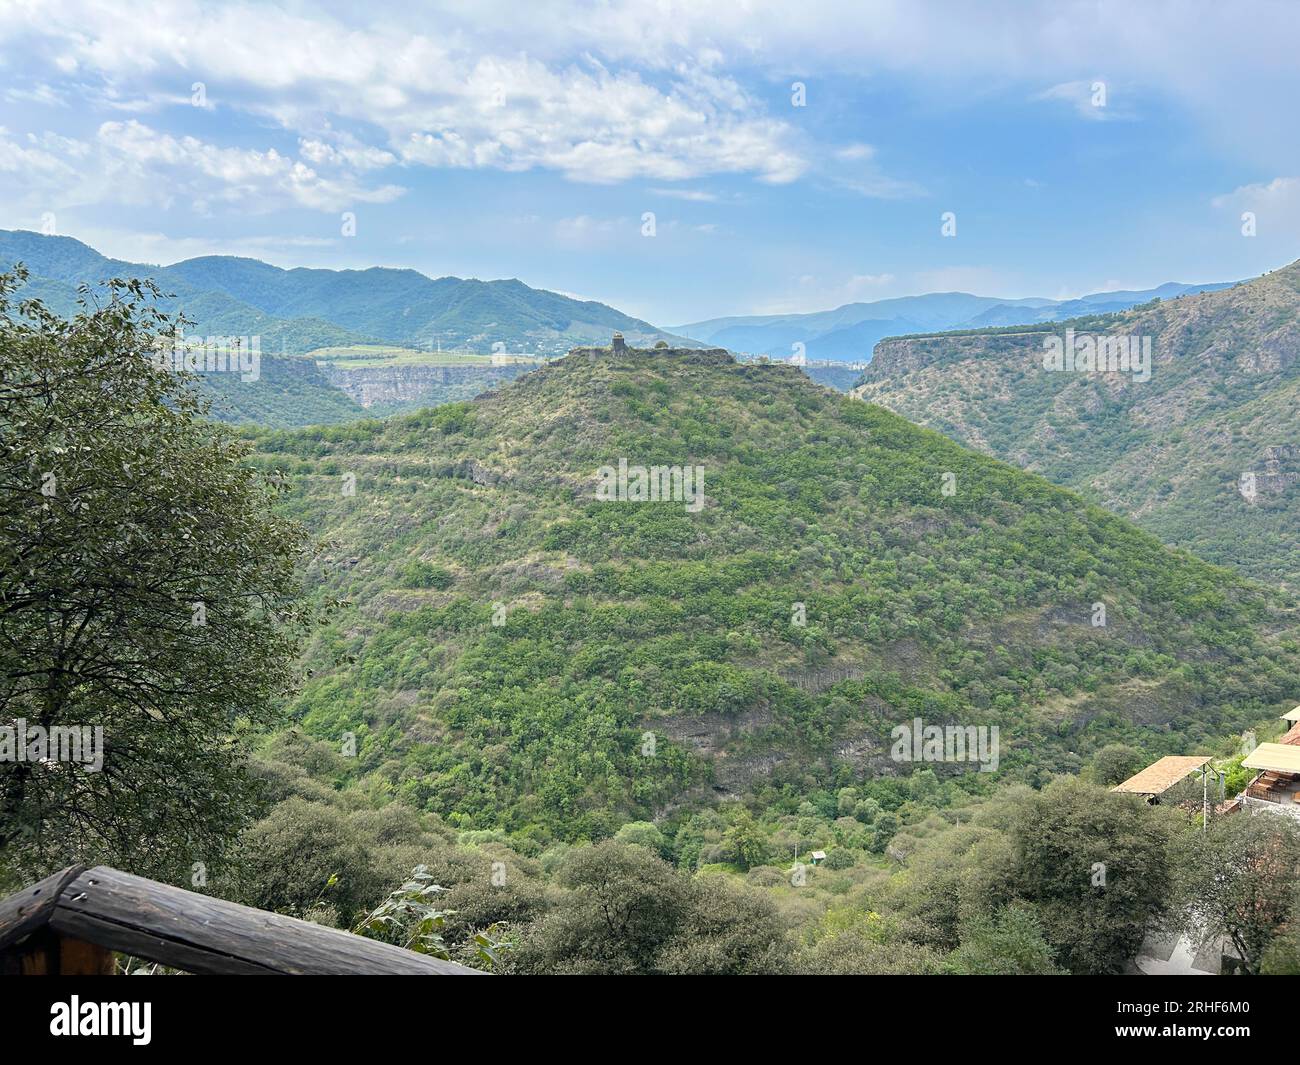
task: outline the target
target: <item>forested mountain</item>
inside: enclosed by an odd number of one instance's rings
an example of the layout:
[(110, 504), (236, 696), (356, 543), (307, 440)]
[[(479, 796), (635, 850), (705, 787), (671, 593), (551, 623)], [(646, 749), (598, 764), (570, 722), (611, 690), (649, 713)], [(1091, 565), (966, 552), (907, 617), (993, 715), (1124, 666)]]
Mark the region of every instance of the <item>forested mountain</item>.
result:
[[(312, 677), (290, 709), (312, 735), (360, 738), (359, 786), (399, 797), (463, 830), (497, 830), (540, 841), (606, 837), (626, 822), (656, 817), (671, 838), (695, 811), (724, 799), (753, 799), (774, 811), (806, 802), (834, 817), (837, 789), (852, 785), (887, 811), (907, 801), (906, 765), (890, 757), (890, 730), (904, 722), (1000, 726), (1000, 777), (1031, 781), (1076, 768), (1104, 743), (1128, 738), (1152, 753), (1183, 752), (1236, 733), (1292, 694), (1297, 657), (1290, 619), (1268, 592), (1185, 554), (1061, 489), (810, 381), (790, 365), (739, 365), (722, 351), (578, 351), (483, 398), (382, 421), (255, 436), (262, 467), (287, 473), (294, 487), (284, 507), (331, 544), (331, 563), (317, 575), (321, 588), (351, 604), (312, 644)], [(700, 468), (701, 503), (599, 501), (600, 470), (620, 463)], [(949, 762), (925, 766), (938, 787), (981, 792), (996, 775)]]
[(24, 231), (0, 231), (0, 269), (7, 270), (22, 262), (30, 276), (23, 294), (43, 300), (53, 311), (66, 315), (76, 312), (80, 284), (95, 286), (111, 278), (153, 278), (159, 285), (164, 297), (158, 301), (159, 309), (171, 314), (183, 313), (193, 322), (187, 329), (195, 335), (260, 336), (263, 351), (296, 356), (323, 346), (361, 343), (365, 337), (323, 318), (277, 316), (219, 290), (194, 284), (165, 268), (107, 258), (79, 241), (66, 237), (48, 237)]
[[(916, 421), (1079, 491), (1089, 499), (1130, 518), (1166, 541), (1264, 580), (1294, 586), (1300, 575), (1300, 328), (1300, 263), (1229, 289), (1159, 301), (1114, 314), (1090, 316), (1052, 325), (891, 339), (880, 343), (858, 394)], [(1078, 336), (1149, 338), (1152, 356), (1149, 379), (1130, 373), (1050, 372), (1044, 369), (1045, 344), (1069, 328)]]
[(185, 311), (196, 322), (195, 332), (262, 336), (263, 348), (297, 355), (325, 346), (379, 341), (433, 349), (437, 347), (489, 352), (501, 344), (507, 350), (560, 354), (573, 345), (607, 340), (612, 331), (622, 331), (630, 342), (649, 344), (659, 340), (690, 343), (598, 302), (580, 300), (527, 286), (516, 279), (488, 281), (450, 277), (432, 279), (411, 269), (370, 268), (365, 270), (281, 269), (248, 257), (205, 256), (162, 267), (107, 258), (76, 239), (18, 231), (0, 231), (0, 269), (23, 261), (33, 277), (75, 285), (119, 277), (149, 277), (178, 298), (168, 309)]
[(1151, 290), (1102, 292), (1066, 301), (1042, 298), (1004, 299), (960, 293), (937, 293), (847, 304), (829, 311), (798, 314), (718, 318), (671, 328), (676, 332), (733, 350), (788, 358), (795, 343), (803, 343), (808, 359), (870, 360), (874, 345), (883, 338), (914, 333), (1054, 321), (1086, 314), (1121, 310), (1150, 300), (1231, 287), (1232, 282), (1200, 285), (1168, 283)]

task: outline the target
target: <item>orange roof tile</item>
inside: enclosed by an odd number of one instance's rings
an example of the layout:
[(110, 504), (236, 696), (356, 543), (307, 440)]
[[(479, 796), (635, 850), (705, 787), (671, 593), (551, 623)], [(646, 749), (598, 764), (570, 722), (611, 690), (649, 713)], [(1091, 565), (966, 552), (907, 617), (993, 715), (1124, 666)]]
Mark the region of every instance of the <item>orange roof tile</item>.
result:
[(1165, 756), (1112, 789), (1112, 791), (1148, 795), (1159, 795), (1210, 761), (1210, 757), (1196, 756)]

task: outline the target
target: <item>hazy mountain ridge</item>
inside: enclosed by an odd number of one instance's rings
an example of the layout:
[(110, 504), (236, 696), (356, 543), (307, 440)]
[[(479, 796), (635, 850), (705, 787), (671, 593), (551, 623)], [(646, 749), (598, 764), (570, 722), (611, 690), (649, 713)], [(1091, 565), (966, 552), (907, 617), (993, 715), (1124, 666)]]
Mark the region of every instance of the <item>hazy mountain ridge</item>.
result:
[(648, 344), (661, 340), (692, 347), (693, 343), (598, 302), (580, 300), (531, 287), (515, 279), (491, 281), (447, 277), (432, 279), (414, 270), (373, 267), (365, 270), (283, 269), (247, 257), (205, 256), (163, 266), (113, 260), (75, 239), (23, 231), (0, 231), (0, 267), (23, 261), (33, 276), (68, 283), (97, 283), (113, 276), (152, 278), (197, 320), (197, 332), (262, 335), (265, 348), (291, 337), (291, 327), (276, 323), (302, 320), (329, 325), (330, 338), (286, 349), (287, 354), (304, 354), (316, 347), (382, 341), (432, 349), (437, 347), (489, 352), (497, 346), (559, 355), (577, 343), (607, 342), (610, 333), (621, 330), (630, 342)]
[[(1300, 574), (1300, 396), (1300, 265), (1293, 265), (1225, 290), (1183, 296), (1116, 313), (1000, 331), (890, 339), (880, 343), (857, 393), (915, 420), (1079, 491), (1174, 543), (1265, 580), (1295, 584)], [(1061, 335), (1068, 325), (1080, 333), (1151, 337), (1153, 363), (1149, 382), (1123, 374), (1049, 373), (1041, 368), (1046, 335)]]
[(1054, 321), (1086, 314), (1121, 310), (1155, 299), (1227, 288), (1239, 282), (1197, 285), (1167, 283), (1151, 290), (1103, 292), (1063, 301), (1036, 297), (1007, 300), (958, 292), (938, 293), (847, 304), (829, 311), (800, 314), (724, 317), (672, 327), (674, 331), (734, 350), (787, 358), (796, 342), (804, 344), (808, 358), (868, 361), (876, 343), (889, 336)]
[(631, 343), (691, 343), (601, 304), (534, 289), (516, 280), (486, 282), (448, 277), (433, 280), (413, 270), (375, 268), (359, 271), (281, 269), (251, 258), (208, 255), (163, 267), (108, 258), (78, 240), (23, 231), (0, 231), (0, 270), (22, 262), (32, 276), (22, 292), (66, 316), (77, 312), (80, 285), (97, 286), (112, 277), (149, 278), (161, 288), (160, 310), (189, 319), (185, 332), (193, 338), (224, 337), (257, 338), (261, 367), (252, 381), (205, 373), (200, 386), (214, 401), (213, 416), (232, 422), (276, 428), (335, 423), (366, 416), (369, 405), (358, 402), (363, 393), (386, 396), (377, 409), (386, 412), (470, 397), (522, 371), (517, 368), (467, 366), (419, 373), (409, 367), (371, 368), (354, 379), (300, 357), (322, 349), (393, 343), (414, 349), (513, 350), (523, 346), (557, 355), (577, 343), (607, 343), (612, 333), (621, 330)]

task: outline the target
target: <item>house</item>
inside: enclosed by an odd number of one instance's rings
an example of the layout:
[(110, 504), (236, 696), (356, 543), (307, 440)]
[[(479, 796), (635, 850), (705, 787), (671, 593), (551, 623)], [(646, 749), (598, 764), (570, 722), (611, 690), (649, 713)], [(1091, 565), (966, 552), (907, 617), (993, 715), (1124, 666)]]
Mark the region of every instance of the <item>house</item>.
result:
[(1260, 811), (1279, 813), (1300, 819), (1300, 706), (1282, 716), (1291, 726), (1278, 742), (1260, 744), (1243, 760), (1242, 766), (1260, 771), (1243, 790), (1241, 797), (1242, 804), (1253, 812)]
[(827, 858), (826, 851), (818, 850), (811, 853), (811, 861), (813, 865), (819, 865)]
[(615, 332), (612, 337), (611, 348), (614, 353), (626, 352), (628, 350), (623, 335), (619, 332)]

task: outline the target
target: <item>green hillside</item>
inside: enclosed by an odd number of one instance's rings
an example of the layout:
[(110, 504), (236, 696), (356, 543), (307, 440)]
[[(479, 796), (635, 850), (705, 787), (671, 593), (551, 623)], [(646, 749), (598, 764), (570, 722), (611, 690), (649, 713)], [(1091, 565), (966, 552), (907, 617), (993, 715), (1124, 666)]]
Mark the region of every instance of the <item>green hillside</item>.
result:
[(72, 238), (46, 237), (20, 231), (0, 231), (0, 270), (7, 270), (22, 262), (32, 276), (23, 290), (27, 298), (39, 298), (55, 312), (68, 316), (76, 312), (80, 284), (96, 287), (111, 277), (138, 277), (156, 279), (163, 295), (156, 305), (170, 315), (184, 314), (190, 323), (186, 328), (192, 335), (261, 336), (262, 350), (299, 356), (320, 347), (344, 347), (364, 343), (368, 338), (320, 317), (278, 317), (220, 291), (193, 285), (165, 268), (110, 259)]
[[(309, 319), (278, 320), (219, 293), (199, 292), (160, 298), (155, 305), (168, 314), (184, 313), (192, 324), (185, 326), (185, 335), (196, 339), (213, 336), (250, 338), (240, 349), (249, 351), (252, 337), (257, 336), (260, 353), (257, 375), (249, 379), (227, 372), (199, 374), (199, 392), (212, 402), (211, 414), (220, 421), (283, 428), (348, 421), (365, 416), (366, 410), (328, 380), (312, 359), (293, 355), (327, 345), (338, 345), (333, 350), (352, 350), (357, 337), (329, 323)], [(76, 314), (81, 293), (73, 282), (33, 276), (19, 289), (22, 298), (38, 299), (62, 316)], [(69, 271), (81, 270), (85, 264), (79, 259), (66, 264)]]
[[(1300, 263), (1226, 290), (1148, 304), (1130, 311), (1035, 327), (883, 340), (857, 393), (909, 418), (1081, 492), (1084, 496), (1132, 519), (1164, 540), (1260, 579), (1294, 588), (1300, 577), (1300, 295)], [(1126, 375), (1043, 371), (1044, 337), (1061, 336), (1066, 327), (1091, 334), (1151, 337), (1153, 362), (1149, 381)]]
[[(1000, 772), (977, 773), (969, 763), (926, 763), (924, 776), (937, 788), (980, 793), (996, 778), (1041, 782), (1049, 772), (1074, 770), (1103, 744), (1124, 738), (1153, 755), (1193, 750), (1268, 717), (1293, 693), (1298, 656), (1293, 620), (1269, 591), (1184, 554), (1068, 493), (873, 406), (826, 391), (790, 365), (739, 365), (722, 351), (578, 351), (484, 398), (382, 421), (255, 435), (263, 467), (288, 472), (294, 487), (284, 506), (330, 542), (330, 564), (317, 575), (322, 593), (344, 595), (351, 604), (311, 644), (312, 677), (290, 709), (310, 733), (336, 741), (351, 731), (361, 744), (353, 782), (372, 793), (399, 797), (463, 830), (503, 829), (521, 839), (603, 839), (625, 822), (656, 817), (671, 837), (697, 808), (731, 798), (756, 799), (765, 810), (835, 815), (838, 789), (853, 785), (880, 810), (896, 810), (912, 796), (903, 780), (916, 766), (890, 758), (890, 730), (903, 722), (1000, 726)], [(696, 513), (680, 502), (598, 502), (598, 469), (628, 463), (702, 466), (705, 503)], [(1095, 626), (1096, 604), (1106, 604), (1106, 626)]]

